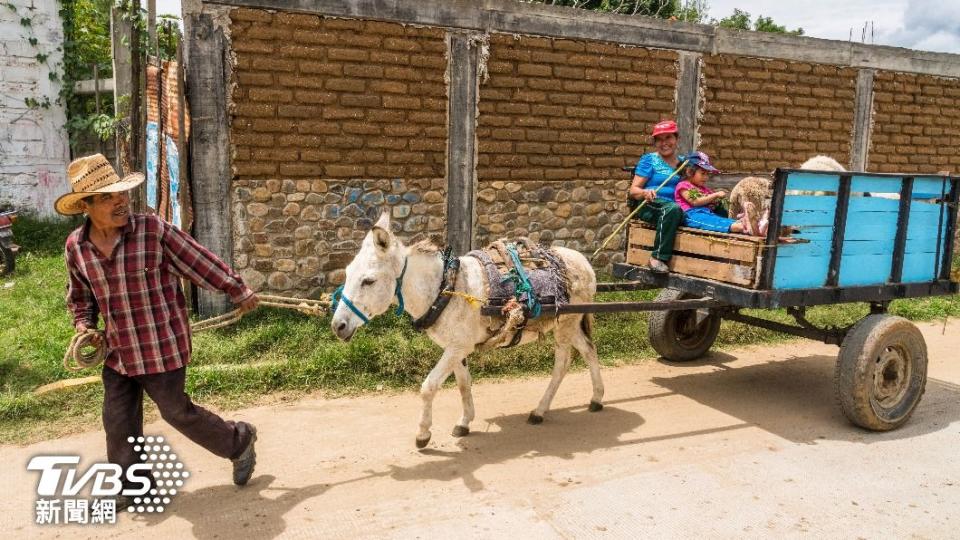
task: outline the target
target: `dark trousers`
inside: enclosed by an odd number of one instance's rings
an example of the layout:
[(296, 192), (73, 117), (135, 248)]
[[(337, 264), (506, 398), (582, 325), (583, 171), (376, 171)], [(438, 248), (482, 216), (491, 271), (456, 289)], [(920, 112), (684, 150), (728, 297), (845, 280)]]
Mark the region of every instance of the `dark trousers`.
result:
[(656, 232), (651, 256), (662, 261), (669, 261), (673, 254), (673, 249), (677, 231), (683, 220), (684, 214), (681, 208), (675, 203), (657, 197), (652, 201), (648, 202), (637, 212), (637, 216), (642, 220), (655, 226)]
[(101, 372), (104, 387), (103, 422), (106, 435), (108, 461), (125, 468), (142, 461), (127, 438), (143, 436), (143, 396), (144, 392), (154, 401), (163, 419), (189, 439), (218, 456), (232, 459), (238, 457), (250, 442), (251, 434), (248, 424), (224, 420), (215, 414), (193, 403), (184, 390), (186, 368), (163, 373), (130, 377), (118, 373), (105, 366)]

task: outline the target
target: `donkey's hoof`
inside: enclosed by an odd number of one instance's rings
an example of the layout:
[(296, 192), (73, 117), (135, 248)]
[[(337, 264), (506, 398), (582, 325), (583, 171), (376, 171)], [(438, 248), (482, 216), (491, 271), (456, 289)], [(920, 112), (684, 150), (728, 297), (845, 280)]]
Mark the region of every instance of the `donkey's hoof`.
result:
[(527, 423), (533, 425), (537, 425), (542, 424), (543, 420), (544, 420), (543, 416), (538, 415), (534, 413), (531, 413), (528, 418)]
[(595, 401), (591, 401), (589, 405), (589, 411), (592, 412), (597, 412), (602, 410), (603, 408), (603, 404), (599, 402)]
[(467, 436), (470, 432), (469, 427), (457, 425), (452, 429), (452, 437), (462, 437)]
[(431, 438), (431, 434), (429, 434), (424, 438), (417, 437), (415, 441), (416, 446), (418, 449), (422, 449), (426, 447), (429, 442)]

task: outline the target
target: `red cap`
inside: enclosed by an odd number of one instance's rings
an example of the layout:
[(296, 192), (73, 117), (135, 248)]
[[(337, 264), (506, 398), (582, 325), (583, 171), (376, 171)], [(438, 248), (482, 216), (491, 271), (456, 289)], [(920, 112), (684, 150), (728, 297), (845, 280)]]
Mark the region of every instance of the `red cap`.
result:
[(662, 134), (667, 134), (672, 133), (674, 134), (678, 133), (678, 130), (676, 122), (671, 120), (666, 120), (658, 123), (653, 126), (652, 136), (655, 137)]

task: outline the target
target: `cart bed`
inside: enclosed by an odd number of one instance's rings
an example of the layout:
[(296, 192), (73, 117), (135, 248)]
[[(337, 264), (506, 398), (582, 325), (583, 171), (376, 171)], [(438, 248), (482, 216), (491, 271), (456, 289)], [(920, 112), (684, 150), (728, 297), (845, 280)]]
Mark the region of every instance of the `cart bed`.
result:
[[(720, 235), (683, 229), (678, 233), (671, 275), (657, 275), (645, 268), (653, 231), (632, 223), (628, 237), (626, 263), (614, 265), (615, 277), (675, 288), (743, 307), (770, 308), (854, 302), (881, 302), (899, 298), (931, 296), (957, 293), (957, 284), (949, 281), (956, 226), (956, 204), (960, 179), (943, 176), (827, 172), (779, 169), (775, 173), (769, 233), (766, 239), (752, 239), (739, 235)], [(778, 245), (776, 235), (782, 225), (794, 227), (798, 243)]]

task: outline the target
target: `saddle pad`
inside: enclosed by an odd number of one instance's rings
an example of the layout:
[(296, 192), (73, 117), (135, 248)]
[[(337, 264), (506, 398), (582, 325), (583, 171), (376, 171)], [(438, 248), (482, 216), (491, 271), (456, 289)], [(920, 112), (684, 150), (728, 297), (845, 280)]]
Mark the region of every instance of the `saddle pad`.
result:
[[(569, 300), (565, 266), (561, 258), (550, 249), (541, 247), (526, 238), (520, 238), (515, 242), (517, 250), (535, 294), (541, 303), (552, 303), (558, 306), (568, 304)], [(514, 281), (506, 279), (513, 265), (507, 252), (504, 241), (499, 240), (484, 248), (471, 251), (467, 255), (475, 258), (483, 265), (487, 284), (487, 297), (492, 305), (501, 304), (506, 299), (515, 297), (516, 291)]]

